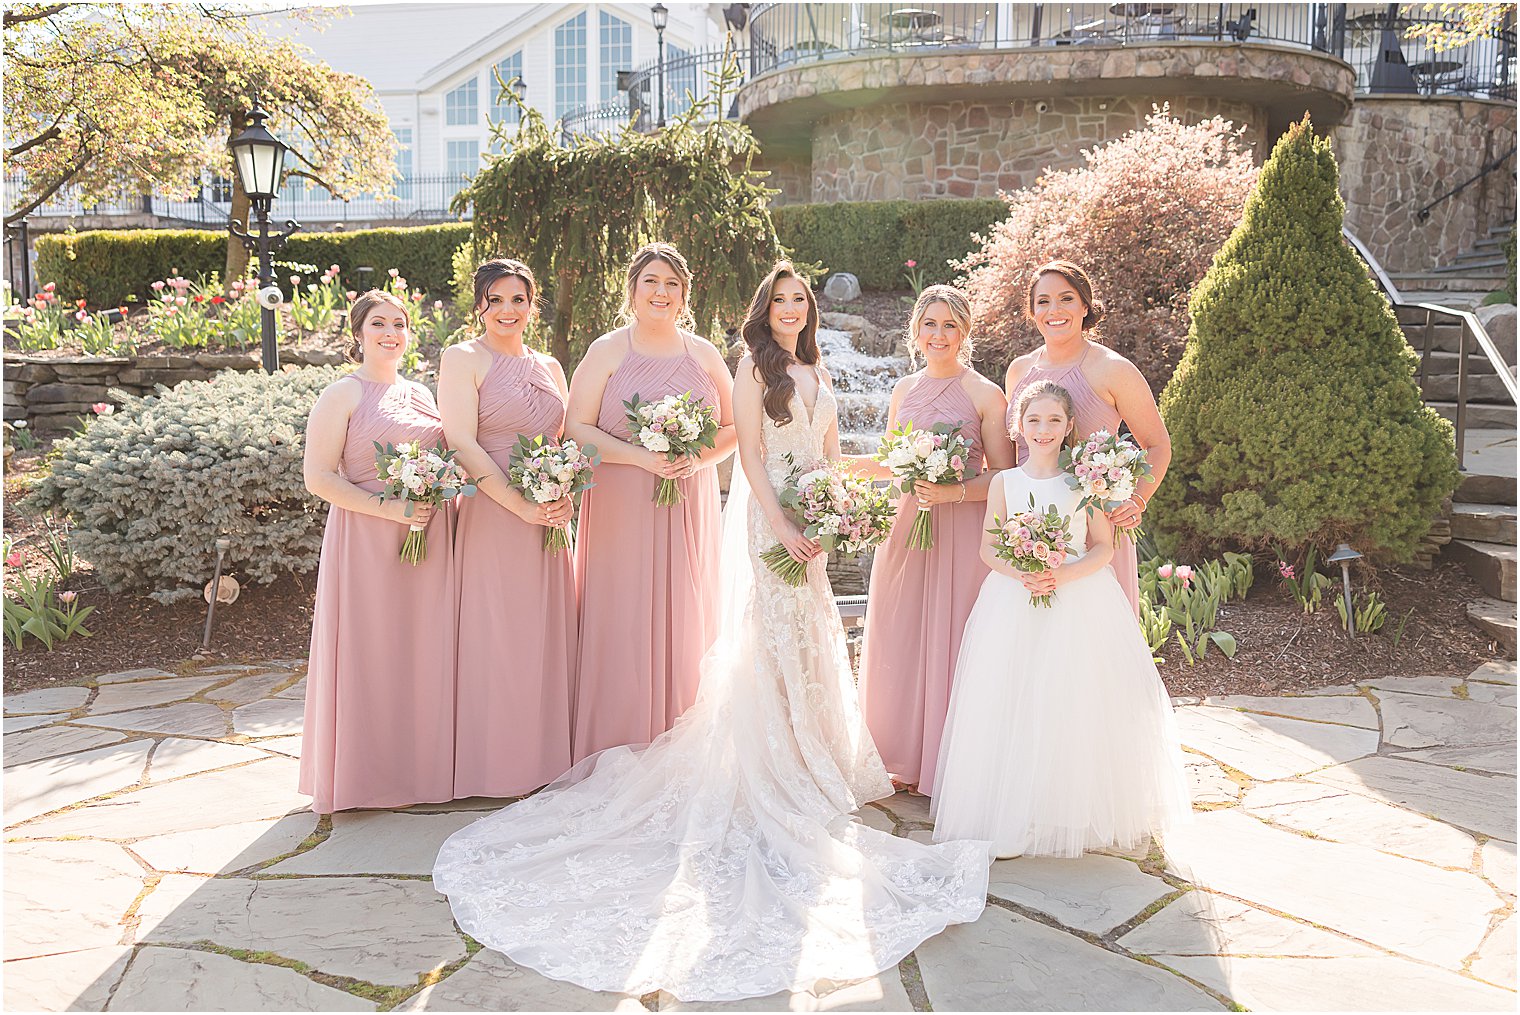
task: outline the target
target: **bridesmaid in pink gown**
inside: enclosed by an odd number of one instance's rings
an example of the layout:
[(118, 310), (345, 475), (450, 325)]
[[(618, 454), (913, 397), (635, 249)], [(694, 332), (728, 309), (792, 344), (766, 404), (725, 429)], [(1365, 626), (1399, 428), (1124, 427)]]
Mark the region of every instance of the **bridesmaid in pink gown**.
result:
[[(1083, 268), (1071, 262), (1057, 260), (1035, 269), (1028, 294), (1027, 311), (1045, 340), (1042, 347), (1015, 359), (1008, 367), (1005, 386), (1010, 404), (1016, 404), (1021, 390), (1036, 380), (1049, 380), (1070, 392), (1075, 408), (1076, 431), (1082, 438), (1101, 428), (1116, 434), (1121, 421), (1127, 424), (1137, 444), (1147, 450), (1152, 472), (1127, 503), (1106, 514), (1118, 528), (1130, 528), (1139, 523), (1145, 507), (1167, 470), (1172, 453), (1169, 436), (1145, 377), (1127, 358), (1089, 339), (1086, 332), (1097, 325), (1104, 313), (1102, 302), (1094, 297), (1091, 280)], [(1139, 608), (1137, 555), (1132, 539), (1117, 532), (1111, 566), (1137, 617)], [(1017, 447), (1019, 463), (1026, 456), (1022, 447)]]
[[(417, 506), (407, 519), (402, 501), (379, 502), (374, 444), (417, 440), (430, 447), (442, 441), (443, 429), (434, 399), (424, 386), (398, 377), (398, 365), (411, 339), (406, 308), (394, 295), (371, 290), (350, 306), (351, 352), (360, 367), (324, 390), (311, 412), (306, 434), (304, 475), (308, 490), (331, 504), (321, 551), (308, 670), (299, 790), (314, 797), (312, 807), (319, 815), (358, 807), (385, 808), (452, 800), (456, 616), (452, 509)], [(427, 525), (427, 557), (419, 566), (407, 565), (398, 555), (410, 522)]]
[[(912, 311), (908, 332), (910, 354), (922, 354), (926, 367), (896, 383), (889, 411), (888, 429), (907, 422), (923, 430), (941, 423), (961, 426), (961, 434), (974, 444), (964, 483), (926, 484), (901, 499), (893, 532), (875, 554), (870, 582), (859, 682), (862, 710), (887, 770), (897, 783), (931, 795), (963, 627), (988, 571), (979, 554), (985, 504), (991, 476), (1013, 465), (1013, 450), (1003, 423), (1007, 407), (1000, 388), (972, 369), (971, 309), (964, 294), (949, 285), (924, 288)], [(934, 546), (927, 551), (911, 548), (907, 539), (920, 502), (933, 508)], [(871, 459), (853, 459), (855, 471), (888, 480), (891, 472)]]
[[(736, 443), (731, 406), (732, 378), (718, 349), (689, 331), (693, 324), (688, 306), (691, 276), (683, 256), (670, 244), (656, 243), (640, 248), (627, 269), (623, 315), (626, 325), (595, 340), (573, 375), (566, 431), (577, 442), (596, 445), (602, 457), (594, 488), (583, 495), (576, 553), (580, 614), (580, 639), (573, 710), (572, 750), (575, 761), (614, 746), (647, 743), (669, 728), (695, 699), (701, 658), (718, 634), (720, 515), (716, 465), (732, 453)], [(721, 424), (714, 449), (675, 462), (632, 442), (623, 404), (637, 394), (645, 401), (688, 392), (714, 408)], [(685, 499), (672, 507), (657, 507), (652, 500), (659, 477), (676, 478)]]
[(543, 547), (547, 526), (567, 525), (574, 511), (570, 497), (545, 505), (529, 502), (506, 478), (519, 435), (561, 437), (568, 393), (562, 369), (555, 359), (524, 346), (524, 331), (535, 315), (537, 291), (532, 271), (518, 260), (492, 259), (474, 273), (475, 312), (484, 336), (449, 347), (443, 353), (439, 376), (439, 398), (447, 440), (477, 484), (477, 495), (460, 501), (455, 546), (459, 610), (458, 668), (453, 796), (521, 797), (554, 779), (570, 767), (570, 696), (574, 681), (577, 624), (573, 559), (569, 552), (549, 553)]

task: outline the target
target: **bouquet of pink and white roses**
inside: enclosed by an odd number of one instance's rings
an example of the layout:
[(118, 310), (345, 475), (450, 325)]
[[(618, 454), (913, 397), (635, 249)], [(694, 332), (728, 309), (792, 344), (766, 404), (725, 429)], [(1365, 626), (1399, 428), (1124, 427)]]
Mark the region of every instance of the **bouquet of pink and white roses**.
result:
[[(1119, 507), (1133, 496), (1142, 478), (1150, 476), (1152, 471), (1145, 451), (1128, 438), (1113, 435), (1105, 430), (1098, 430), (1072, 448), (1063, 450), (1060, 462), (1062, 468), (1068, 472), (1067, 481), (1072, 489), (1081, 491), (1083, 496), (1077, 505), (1091, 513), (1094, 508), (1106, 511)], [(1138, 526), (1127, 530), (1134, 540), (1143, 534)]]
[[(683, 455), (695, 457), (704, 448), (713, 448), (719, 426), (713, 407), (699, 401), (689, 391), (679, 395), (668, 395), (654, 402), (643, 402), (637, 392), (630, 401), (624, 402), (628, 426), (634, 441), (648, 450), (665, 454), (672, 463)], [(679, 503), (683, 498), (675, 479), (661, 478), (658, 482), (653, 500), (659, 506), (671, 506)]]
[[(894, 428), (884, 436), (875, 458), (891, 470), (897, 482), (898, 494), (911, 494), (915, 481), (922, 481), (935, 484), (949, 484), (963, 481), (973, 448), (971, 442), (961, 435), (961, 425), (938, 424), (927, 430), (916, 430), (910, 422)], [(907, 543), (912, 548), (927, 550), (933, 548), (934, 540), (930, 508), (919, 506)]]
[[(592, 478), (593, 467), (601, 462), (595, 445), (579, 446), (574, 440), (551, 441), (541, 435), (533, 436), (519, 435), (518, 445), (509, 453), (508, 481), (531, 503), (548, 504), (576, 494), (595, 485)], [(544, 548), (554, 554), (570, 547), (569, 535), (566, 527), (552, 527), (545, 533)]]
[[(1028, 510), (1013, 513), (1005, 523), (994, 516), (994, 527), (987, 531), (995, 536), (993, 547), (995, 555), (1021, 571), (1039, 573), (1056, 568), (1064, 563), (1070, 551), (1072, 537), (1069, 528), (1070, 518), (1059, 514), (1053, 504), (1042, 512), (1036, 507), (1031, 493)], [(1051, 604), (1051, 594), (1031, 596), (1031, 604), (1048, 608)]]
[[(378, 496), (382, 503), (399, 499), (407, 502), (405, 515), (410, 518), (415, 504), (424, 503), (436, 506), (457, 496), (474, 496), (476, 488), (460, 465), (453, 460), (455, 452), (441, 447), (425, 448), (417, 441), (383, 445), (375, 441), (377, 476), (384, 485)], [(401, 559), (416, 566), (426, 559), (425, 526), (412, 524), (400, 550)]]
[[(891, 531), (895, 509), (888, 490), (878, 488), (869, 480), (851, 475), (840, 462), (818, 466), (805, 473), (795, 465), (778, 496), (781, 504), (803, 528), (805, 536), (818, 542), (825, 552), (852, 556), (883, 542)], [(800, 587), (806, 580), (806, 564), (794, 559), (783, 544), (778, 543), (760, 554), (760, 559), (787, 584)]]

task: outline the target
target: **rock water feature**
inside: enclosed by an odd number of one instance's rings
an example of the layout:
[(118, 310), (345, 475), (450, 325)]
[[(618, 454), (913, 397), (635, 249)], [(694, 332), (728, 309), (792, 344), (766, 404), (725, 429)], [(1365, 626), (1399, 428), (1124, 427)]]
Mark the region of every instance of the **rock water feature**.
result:
[[(865, 319), (841, 314), (823, 314), (823, 323), (832, 327), (819, 328), (817, 338), (824, 364), (832, 376), (838, 407), (841, 450), (846, 454), (873, 454), (886, 427), (892, 387), (911, 368), (896, 339), (886, 338)], [(836, 596), (864, 595), (873, 557), (868, 554), (852, 559), (830, 558), (828, 571)]]

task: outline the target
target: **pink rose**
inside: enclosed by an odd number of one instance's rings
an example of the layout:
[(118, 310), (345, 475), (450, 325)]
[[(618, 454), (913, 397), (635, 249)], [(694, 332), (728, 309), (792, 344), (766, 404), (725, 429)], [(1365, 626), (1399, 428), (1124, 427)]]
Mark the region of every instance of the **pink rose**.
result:
[(1035, 544), (1033, 548), (1033, 556), (1038, 560), (1043, 562), (1048, 560), (1050, 556), (1050, 548), (1043, 540)]

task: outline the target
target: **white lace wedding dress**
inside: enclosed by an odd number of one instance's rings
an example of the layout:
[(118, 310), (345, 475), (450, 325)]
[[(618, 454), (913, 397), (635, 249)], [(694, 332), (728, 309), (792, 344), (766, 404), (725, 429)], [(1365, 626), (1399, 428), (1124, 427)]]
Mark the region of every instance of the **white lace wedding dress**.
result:
[[(925, 939), (950, 924), (975, 920), (983, 909), (988, 881), (988, 843), (964, 841), (932, 846), (883, 833), (850, 819), (850, 812), (893, 791), (858, 708), (841, 626), (821, 557), (809, 566), (806, 585), (791, 589), (753, 560), (777, 540), (747, 492), (738, 466), (724, 523), (724, 633), (704, 661), (698, 700), (670, 731), (643, 750), (616, 748), (587, 759), (547, 789), (468, 826), (445, 841), (433, 877), (465, 932), (523, 965), (590, 988), (639, 995), (662, 988), (684, 1001), (732, 1000), (868, 977), (894, 965)], [(833, 394), (822, 386), (812, 420), (794, 395), (792, 424), (779, 428), (766, 416), (763, 440), (767, 477), (778, 487), (788, 472), (785, 453), (803, 465), (823, 460), (823, 438), (838, 412)]]

